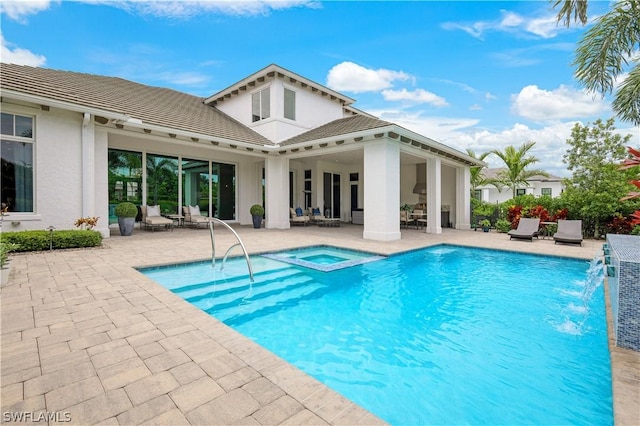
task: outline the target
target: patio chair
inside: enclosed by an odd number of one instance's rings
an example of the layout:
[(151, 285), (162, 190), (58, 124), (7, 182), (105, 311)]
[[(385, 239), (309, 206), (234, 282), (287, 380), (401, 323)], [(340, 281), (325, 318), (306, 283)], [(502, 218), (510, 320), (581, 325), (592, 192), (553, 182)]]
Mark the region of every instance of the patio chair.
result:
[(322, 213), (319, 207), (315, 208), (308, 207), (308, 214), (311, 223), (319, 224), (320, 223), (325, 219), (325, 217)]
[(553, 235), (554, 243), (559, 243), (557, 242), (566, 243), (581, 244), (583, 239), (582, 230), (582, 220), (558, 220), (557, 232)]
[(403, 227), (407, 228), (409, 226), (410, 218), (409, 220), (408, 212), (405, 210), (400, 210), (400, 225), (401, 229)]
[(517, 229), (508, 231), (508, 235), (510, 236), (510, 239), (516, 238), (517, 239), (526, 239), (532, 241), (533, 237), (538, 238), (538, 235), (540, 220), (539, 218), (520, 218)]
[(184, 226), (193, 226), (199, 228), (203, 224), (205, 228), (208, 227), (209, 219), (201, 214), (199, 206), (183, 206)]
[(150, 228), (153, 232), (157, 228), (162, 228), (169, 229), (173, 230), (173, 220), (169, 219), (165, 217), (161, 216), (160, 209), (160, 205), (150, 206), (142, 205), (144, 206), (140, 206), (141, 218), (141, 225), (146, 229)]
[(303, 210), (299, 207), (295, 209), (291, 208), (290, 209), (290, 224), (293, 225), (300, 225), (305, 226), (310, 222), (310, 218), (309, 216), (304, 214)]

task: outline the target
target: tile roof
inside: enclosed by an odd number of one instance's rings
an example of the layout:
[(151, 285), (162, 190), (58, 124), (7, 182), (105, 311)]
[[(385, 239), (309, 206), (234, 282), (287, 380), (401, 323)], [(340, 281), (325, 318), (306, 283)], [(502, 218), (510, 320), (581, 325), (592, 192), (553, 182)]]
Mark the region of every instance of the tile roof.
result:
[(332, 137), (389, 126), (393, 124), (389, 122), (368, 116), (360, 115), (356, 115), (335, 120), (284, 141), (279, 144), (282, 146), (287, 146)]
[(119, 78), (2, 63), (0, 63), (0, 89), (13, 91), (77, 105), (90, 107), (116, 113), (124, 114), (149, 124), (202, 134), (213, 139), (220, 138), (260, 145), (274, 145), (268, 139), (213, 107), (205, 105), (202, 98), (169, 89), (144, 85)]

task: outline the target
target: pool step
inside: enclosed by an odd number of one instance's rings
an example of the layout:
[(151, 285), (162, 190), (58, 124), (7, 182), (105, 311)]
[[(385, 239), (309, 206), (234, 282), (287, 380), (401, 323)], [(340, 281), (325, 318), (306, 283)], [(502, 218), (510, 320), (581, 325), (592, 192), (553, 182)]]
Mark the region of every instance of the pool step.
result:
[(255, 293), (247, 297), (236, 300), (225, 305), (215, 305), (205, 310), (206, 312), (229, 325), (237, 325), (245, 321), (255, 319), (259, 317), (281, 309), (285, 306), (293, 306), (298, 304), (302, 300), (309, 300), (314, 294), (318, 295), (323, 293), (327, 290), (326, 286), (313, 281), (310, 278), (301, 282), (292, 283), (288, 283), (278, 291), (269, 291), (256, 295)]
[[(183, 298), (191, 302), (192, 298), (196, 298), (199, 296), (208, 295), (213, 292), (218, 294), (240, 290), (247, 289), (250, 283), (248, 274), (228, 278), (224, 278), (214, 281), (210, 280), (203, 282), (188, 285), (172, 289), (171, 291)], [(278, 278), (285, 277), (291, 274), (291, 268), (286, 267), (275, 270), (258, 272), (254, 274), (255, 281), (254, 286), (264, 285), (266, 281), (278, 280)]]
[(278, 293), (283, 291), (290, 287), (295, 286), (302, 285), (313, 280), (302, 272), (290, 271), (291, 273), (284, 275), (280, 274), (276, 276), (250, 283), (248, 279), (243, 283), (239, 283), (235, 286), (221, 291), (215, 286), (205, 293), (185, 298), (189, 302), (197, 306), (202, 307), (201, 305), (212, 306), (213, 304), (225, 306), (229, 303), (233, 305), (238, 303), (237, 301), (250, 296), (255, 299), (267, 296), (273, 293)]

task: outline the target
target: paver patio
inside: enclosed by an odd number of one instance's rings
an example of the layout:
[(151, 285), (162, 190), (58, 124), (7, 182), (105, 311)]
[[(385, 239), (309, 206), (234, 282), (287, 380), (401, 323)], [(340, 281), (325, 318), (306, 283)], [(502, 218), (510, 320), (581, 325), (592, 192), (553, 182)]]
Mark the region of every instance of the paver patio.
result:
[[(174, 232), (145, 232), (136, 228), (133, 237), (119, 237), (116, 229), (101, 248), (12, 255), (11, 281), (1, 289), (1, 374), (1, 403), (4, 423), (12, 415), (23, 415), (29, 424), (43, 415), (55, 416), (50, 423), (101, 424), (380, 424), (384, 422), (284, 361), (140, 274), (132, 267), (176, 263), (211, 258), (211, 245), (208, 230), (178, 229)], [(582, 246), (554, 245), (553, 240), (512, 241), (504, 234), (445, 229), (439, 236), (413, 230), (403, 230), (403, 240), (383, 243), (361, 239), (362, 226), (344, 225), (339, 228), (304, 227), (287, 230), (271, 230), (234, 227), (251, 253), (318, 244), (327, 244), (388, 254), (444, 243), (592, 259), (599, 253), (602, 242), (586, 240)], [(615, 425), (640, 425), (640, 353), (616, 348), (611, 341)], [(229, 231), (218, 229), (216, 254), (221, 255), (236, 241)]]

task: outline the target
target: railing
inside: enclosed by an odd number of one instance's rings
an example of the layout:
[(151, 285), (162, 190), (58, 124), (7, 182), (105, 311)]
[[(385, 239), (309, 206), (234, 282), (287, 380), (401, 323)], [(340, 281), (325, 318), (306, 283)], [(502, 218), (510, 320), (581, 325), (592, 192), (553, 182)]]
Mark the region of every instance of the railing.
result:
[(214, 222), (222, 224), (234, 234), (238, 242), (230, 247), (225, 254), (222, 263), (220, 270), (223, 270), (227, 258), (232, 249), (239, 245), (242, 248), (248, 268), (249, 272), (250, 281), (254, 282), (253, 270), (251, 264), (247, 250), (239, 236), (231, 226), (219, 219), (215, 218), (209, 218), (209, 229), (211, 238), (212, 250), (212, 267), (216, 268), (215, 267), (216, 260), (215, 255), (215, 241)]

